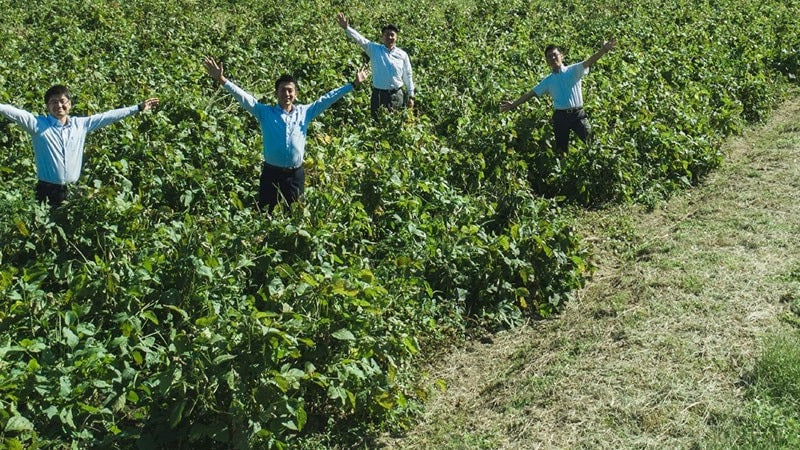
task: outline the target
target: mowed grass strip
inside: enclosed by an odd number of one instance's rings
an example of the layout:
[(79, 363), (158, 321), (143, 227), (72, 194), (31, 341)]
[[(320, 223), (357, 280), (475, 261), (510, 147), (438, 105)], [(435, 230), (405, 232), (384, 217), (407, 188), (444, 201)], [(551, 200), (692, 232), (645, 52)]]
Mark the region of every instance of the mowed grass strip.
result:
[(680, 448), (791, 442), (779, 438), (752, 441), (741, 436), (767, 432), (752, 421), (777, 421), (777, 434), (790, 432), (798, 411), (779, 406), (756, 407), (768, 369), (784, 363), (784, 372), (792, 368), (792, 353), (769, 356), (793, 346), (778, 345), (793, 334), (792, 316), (796, 318), (798, 285), (800, 210), (797, 193), (800, 189), (800, 128), (795, 120), (800, 114), (800, 98), (782, 104), (768, 124), (752, 128), (726, 144), (727, 162), (698, 187), (650, 211), (627, 205), (591, 212), (579, 212), (583, 235), (592, 243), (596, 271), (592, 280), (560, 317), (494, 336), (491, 343), (472, 342), (457, 350), (432, 371), (430, 377), (448, 388), (433, 395), (423, 420), (405, 437), (385, 440), (388, 446), (399, 448), (632, 448)]

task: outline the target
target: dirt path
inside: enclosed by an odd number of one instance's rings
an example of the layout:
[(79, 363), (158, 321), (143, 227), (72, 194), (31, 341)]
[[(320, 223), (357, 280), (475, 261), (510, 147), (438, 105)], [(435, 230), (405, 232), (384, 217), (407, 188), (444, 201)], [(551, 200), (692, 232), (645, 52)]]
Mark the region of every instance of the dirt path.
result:
[(685, 448), (703, 444), (715, 425), (742, 406), (741, 375), (750, 367), (760, 347), (760, 337), (785, 326), (778, 318), (789, 310), (785, 299), (800, 291), (788, 274), (800, 272), (800, 98), (782, 104), (768, 124), (753, 129), (726, 144), (727, 162), (699, 187), (672, 200), (651, 213), (632, 205), (586, 214), (582, 234), (592, 242), (598, 270), (577, 299), (557, 318), (494, 336), (492, 344), (471, 343), (458, 349), (431, 374), (431, 380), (444, 380), (449, 388), (433, 396), (421, 421), (406, 437), (385, 442), (393, 448)]

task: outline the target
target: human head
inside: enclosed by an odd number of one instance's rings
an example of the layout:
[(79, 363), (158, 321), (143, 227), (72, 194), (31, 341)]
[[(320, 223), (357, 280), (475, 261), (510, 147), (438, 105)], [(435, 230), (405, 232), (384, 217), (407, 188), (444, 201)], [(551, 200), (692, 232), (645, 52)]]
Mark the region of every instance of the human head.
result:
[(48, 112), (56, 118), (61, 119), (67, 116), (71, 108), (71, 95), (69, 90), (66, 86), (60, 85), (54, 85), (47, 90), (44, 96), (44, 98)]
[(278, 100), (279, 105), (285, 110), (290, 110), (293, 102), (296, 98), (298, 84), (294, 77), (288, 74), (283, 74), (275, 81), (275, 94)]
[(395, 25), (391, 24), (388, 24), (382, 27), (381, 34), (382, 41), (387, 48), (392, 49), (396, 43), (399, 31)]
[(563, 55), (558, 47), (553, 44), (551, 44), (546, 47), (545, 52), (545, 57), (548, 64), (554, 70), (562, 66), (563, 62)]

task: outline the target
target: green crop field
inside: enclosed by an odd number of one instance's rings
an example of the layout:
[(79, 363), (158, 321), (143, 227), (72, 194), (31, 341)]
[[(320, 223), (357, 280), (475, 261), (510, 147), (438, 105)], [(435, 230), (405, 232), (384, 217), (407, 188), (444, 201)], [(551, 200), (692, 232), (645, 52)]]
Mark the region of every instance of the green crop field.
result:
[[(43, 91), (56, 82), (71, 86), (75, 114), (84, 116), (159, 96), (162, 106), (89, 135), (83, 173), (69, 202), (52, 212), (34, 200), (35, 174), (30, 136), (11, 121), (0, 119), (0, 442), (9, 448), (260, 448), (354, 446), (378, 431), (408, 427), (427, 394), (415, 384), (417, 365), (477, 327), (496, 329), (558, 312), (588, 275), (587, 248), (561, 208), (625, 201), (652, 203), (701, 179), (721, 162), (720, 141), (767, 115), (787, 83), (797, 83), (800, 42), (800, 2), (795, 0), (639, 1), (428, 1), (374, 5), (368, 2), (189, 0), (90, 0), (75, 2), (0, 0), (0, 102), (44, 114)], [(409, 52), (418, 89), (415, 109), (371, 121), (368, 88), (349, 94), (312, 123), (306, 151), (307, 193), (301, 204), (268, 216), (254, 210), (262, 143), (257, 122), (203, 72), (202, 57), (223, 59), (228, 77), (270, 103), (275, 78), (288, 71), (299, 79), (299, 103), (307, 103), (350, 80), (364, 59), (358, 46), (347, 40), (333, 18), (343, 10), (357, 30), (377, 41), (381, 24), (394, 21), (400, 28), (399, 46)], [(584, 97), (597, 139), (560, 156), (552, 150), (549, 100), (534, 100), (512, 113), (499, 113), (500, 101), (518, 97), (548, 73), (542, 50), (548, 42), (563, 46), (567, 63), (582, 61), (612, 36), (620, 42), (584, 79)]]

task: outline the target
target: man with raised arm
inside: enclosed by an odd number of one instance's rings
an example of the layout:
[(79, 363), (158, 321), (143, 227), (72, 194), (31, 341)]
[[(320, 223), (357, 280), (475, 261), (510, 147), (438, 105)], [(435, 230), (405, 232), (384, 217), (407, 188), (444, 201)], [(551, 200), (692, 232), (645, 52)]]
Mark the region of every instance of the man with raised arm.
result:
[(535, 96), (540, 97), (546, 94), (552, 96), (554, 111), (552, 120), (555, 136), (555, 146), (558, 152), (562, 154), (568, 152), (570, 131), (574, 131), (585, 143), (590, 136), (592, 130), (583, 107), (583, 101), (581, 79), (600, 58), (616, 46), (617, 41), (613, 39), (605, 42), (597, 52), (584, 61), (567, 66), (563, 66), (563, 55), (558, 47), (550, 44), (545, 50), (545, 57), (552, 71), (539, 84), (516, 100), (502, 102), (500, 106), (501, 111), (510, 111)]
[[(363, 48), (369, 57), (373, 76), (373, 84), (371, 100), (371, 112), (375, 118), (380, 107), (384, 107), (390, 110), (399, 109), (405, 106), (413, 108), (414, 104), (415, 88), (410, 60), (407, 53), (395, 45), (398, 38), (398, 30), (395, 25), (387, 24), (381, 30), (381, 45), (365, 38), (350, 26), (346, 17), (340, 11), (336, 18), (338, 23), (345, 31), (347, 35)], [(402, 90), (405, 85), (406, 93)]]
[(356, 74), (354, 81), (327, 93), (311, 104), (294, 104), (298, 93), (298, 85), (296, 80), (288, 74), (280, 76), (275, 83), (275, 93), (278, 103), (274, 105), (268, 105), (258, 102), (255, 98), (225, 77), (222, 63), (217, 63), (212, 57), (206, 57), (203, 62), (207, 73), (235, 98), (246, 110), (255, 116), (261, 126), (263, 145), (263, 162), (259, 190), (258, 205), (262, 210), (267, 207), (271, 212), (281, 199), (289, 205), (299, 199), (304, 191), (305, 176), (303, 168), (303, 161), (307, 134), (310, 123), (321, 113), (356, 87), (366, 79), (366, 69), (362, 68)]
[(27, 111), (5, 104), (0, 104), (0, 114), (21, 126), (31, 135), (38, 182), (36, 186), (36, 199), (42, 202), (46, 201), (53, 207), (59, 206), (68, 196), (68, 184), (75, 183), (80, 177), (83, 160), (85, 138), (88, 133), (142, 111), (149, 110), (158, 105), (159, 99), (150, 98), (137, 105), (113, 110), (85, 117), (73, 117), (68, 114), (72, 107), (70, 91), (65, 85), (54, 85), (47, 90), (43, 97), (49, 114), (45, 116), (37, 116)]

